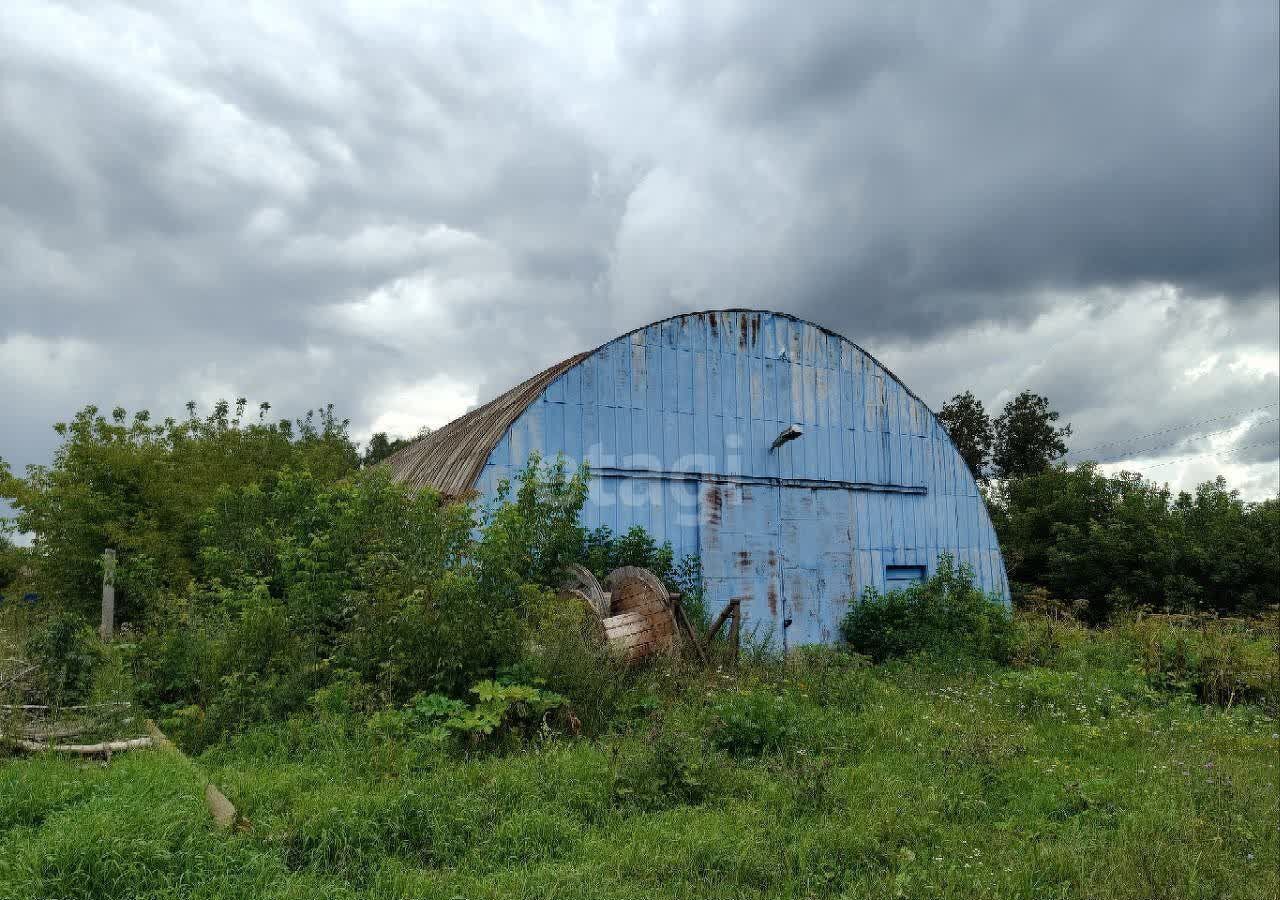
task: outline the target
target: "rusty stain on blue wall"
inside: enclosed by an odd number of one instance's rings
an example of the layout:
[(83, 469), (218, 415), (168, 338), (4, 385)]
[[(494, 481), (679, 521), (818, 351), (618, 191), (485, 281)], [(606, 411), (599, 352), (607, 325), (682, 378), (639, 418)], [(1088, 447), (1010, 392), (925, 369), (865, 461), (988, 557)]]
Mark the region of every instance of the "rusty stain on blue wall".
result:
[[(594, 476), (582, 520), (587, 527), (606, 526), (619, 533), (639, 524), (660, 541), (670, 541), (676, 554), (700, 554), (712, 612), (732, 598), (742, 598), (748, 626), (786, 646), (834, 640), (847, 604), (867, 587), (885, 590), (887, 567), (916, 566), (932, 573), (942, 552), (972, 567), (982, 587), (1008, 600), (1006, 575), (996, 538), (975, 482), (941, 426), (925, 405), (867, 353), (833, 332), (783, 314), (751, 311), (721, 311), (673, 317), (619, 337), (560, 375), (516, 420), (490, 454), (476, 488), (487, 495), (533, 451), (589, 463)], [(799, 425), (802, 435), (771, 450), (775, 438), (790, 425)]]

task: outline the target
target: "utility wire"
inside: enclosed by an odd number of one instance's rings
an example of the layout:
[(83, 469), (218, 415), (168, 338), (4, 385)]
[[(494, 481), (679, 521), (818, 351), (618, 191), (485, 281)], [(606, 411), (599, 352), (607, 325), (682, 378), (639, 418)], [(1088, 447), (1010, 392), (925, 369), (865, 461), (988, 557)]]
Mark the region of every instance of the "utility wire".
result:
[(1257, 442), (1218, 452), (1179, 457), (1162, 462), (1142, 467), (1143, 470), (1161, 467), (1195, 459), (1226, 456), (1249, 449), (1280, 443), (1280, 438)]
[[(1175, 441), (1130, 451), (1115, 457), (1095, 461), (1101, 463), (1107, 463), (1136, 458), (1151, 451), (1177, 446), (1187, 442), (1227, 433), (1236, 430), (1239, 425), (1233, 427), (1212, 432), (1186, 436)], [(1251, 427), (1277, 421), (1277, 417), (1273, 417), (1252, 423)]]
[(1105, 447), (1127, 444), (1140, 440), (1194, 427), (1211, 422), (1277, 407), (1280, 403), (1273, 402), (1262, 406), (1219, 415), (1180, 425), (1176, 425), (1152, 432), (1118, 440), (1106, 442), (1075, 450), (1070, 450), (1066, 455), (1071, 456)]

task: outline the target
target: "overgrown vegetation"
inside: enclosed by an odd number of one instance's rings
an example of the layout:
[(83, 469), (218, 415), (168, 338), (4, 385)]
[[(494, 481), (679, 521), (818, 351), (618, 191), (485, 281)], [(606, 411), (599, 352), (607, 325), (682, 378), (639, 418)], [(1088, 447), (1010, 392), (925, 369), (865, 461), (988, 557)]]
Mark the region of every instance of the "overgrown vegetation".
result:
[(22, 658), (39, 666), (32, 678), (40, 696), (47, 700), (47, 705), (54, 707), (82, 702), (92, 686), (95, 669), (104, 657), (104, 648), (91, 627), (77, 614), (59, 610), (41, 620), (22, 644)]
[[(4, 474), (3, 493), (17, 505), (16, 527), (36, 534), (25, 574), (10, 565), (19, 590), (39, 593), (41, 614), (58, 611), (41, 630), (47, 647), (31, 647), (59, 696), (75, 697), (87, 689), (77, 638), (96, 613), (102, 549), (118, 548), (117, 605), (140, 698), (184, 746), (198, 749), (260, 722), (278, 720), (300, 711), (317, 692), (338, 684), (358, 684), (372, 705), (394, 706), (418, 694), (465, 700), (472, 686), (512, 669), (573, 699), (579, 726), (589, 731), (602, 727), (618, 698), (599, 676), (619, 667), (597, 643), (585, 640), (581, 609), (557, 608), (551, 593), (569, 562), (582, 561), (603, 570), (624, 564), (649, 566), (684, 591), (697, 619), (701, 597), (696, 563), (673, 561), (670, 546), (658, 546), (640, 529), (616, 538), (604, 529), (589, 534), (576, 523), (586, 492), (585, 474), (534, 459), (484, 507), (445, 502), (432, 491), (407, 491), (378, 466), (362, 468), (344, 423), (328, 410), (295, 423), (267, 421), (265, 404), (255, 422), (245, 420), (245, 401), (219, 403), (208, 416), (151, 425), (148, 413), (100, 415), (91, 406), (57, 429), (64, 439), (51, 467), (32, 467), (23, 479)], [(391, 447), (375, 441), (363, 462)]]
[(1010, 653), (1012, 630), (1010, 613), (998, 597), (986, 594), (976, 586), (972, 569), (956, 565), (952, 557), (945, 555), (939, 558), (935, 574), (926, 580), (911, 584), (908, 588), (882, 594), (870, 587), (858, 602), (853, 604), (841, 625), (842, 636), (850, 647), (878, 662), (922, 652), (1006, 661)]
[[(210, 828), (194, 774), (162, 754), (128, 753), (104, 768), (39, 757), (0, 765), (0, 897), (627, 897), (807, 897), (814, 896), (1271, 898), (1278, 888), (1276, 692), (1203, 706), (1192, 688), (1144, 670), (1146, 631), (1166, 645), (1198, 640), (1193, 624), (1157, 618), (1102, 630), (1042, 615), (1022, 614), (1013, 625), (1009, 667), (973, 660), (969, 669), (935, 665), (930, 655), (873, 666), (841, 649), (819, 649), (727, 673), (660, 666), (633, 674), (602, 735), (584, 740), (553, 714), (510, 729), (508, 739), (431, 738), (431, 723), (484, 700), (411, 699), (393, 714), (370, 712), (359, 682), (333, 682), (287, 720), (259, 724), (196, 759), (253, 825), (245, 833), (221, 834)], [(1241, 632), (1241, 639), (1276, 648), (1265, 622)]]
[[(209, 827), (198, 772), (162, 754), (133, 751), (104, 765), (35, 758), (0, 762), (0, 897), (1027, 897), (1275, 897), (1280, 692), (1274, 570), (1276, 505), (1244, 505), (1220, 483), (1176, 499), (1137, 478), (1053, 468), (995, 484), (991, 503), (1015, 583), (1016, 613), (975, 588), (971, 573), (943, 557), (931, 579), (887, 596), (871, 591), (850, 609), (839, 648), (805, 648), (781, 659), (761, 645), (732, 668), (671, 658), (629, 669), (600, 641), (585, 607), (553, 592), (568, 562), (582, 562), (602, 577), (619, 565), (645, 565), (681, 592), (695, 619), (705, 621), (697, 559), (680, 560), (638, 528), (622, 535), (579, 528), (585, 475), (535, 459), (481, 509), (405, 489), (360, 458), (332, 411), (296, 424), (243, 421), (244, 404), (158, 427), (86, 410), (68, 427), (53, 466), (2, 480), (33, 547), (0, 546), (0, 658), (6, 709), (35, 696), (57, 708), (133, 701), (114, 725), (153, 715), (233, 800), (250, 827), (227, 835)], [(117, 582), (126, 629), (107, 647), (89, 625), (99, 588), (98, 554), (109, 545), (121, 550)], [(1145, 606), (1208, 612), (1153, 615)]]
[(535, 459), (514, 488), (505, 484), (491, 508), (477, 512), (467, 505), (443, 503), (435, 493), (406, 491), (379, 469), (357, 473), (327, 486), (306, 472), (282, 471), (267, 491), (256, 485), (219, 492), (200, 529), (200, 578), (189, 592), (160, 601), (138, 645), (142, 696), (155, 708), (170, 711), (169, 726), (192, 746), (200, 746), (255, 722), (281, 718), (301, 708), (308, 696), (335, 679), (351, 676), (370, 687), (379, 703), (396, 703), (422, 692), (461, 698), (473, 684), (520, 660), (531, 633), (534, 612), (547, 602), (546, 583), (566, 564), (578, 541), (576, 517), (585, 489), (581, 476), (570, 477), (561, 465), (543, 469)]
[(120, 552), (121, 565), (117, 575), (117, 607), (122, 621), (140, 621), (148, 614), (147, 602), (163, 592), (182, 592), (197, 572), (201, 515), (221, 492), (255, 484), (268, 491), (282, 468), (305, 470), (324, 484), (334, 481), (356, 468), (357, 450), (330, 406), (296, 421), (268, 421), (269, 404), (260, 405), (256, 419), (245, 419), (246, 401), (241, 399), (233, 406), (221, 400), (207, 416), (198, 416), (195, 404), (188, 404), (188, 418), (154, 423), (145, 409), (130, 416), (120, 407), (105, 416), (91, 405), (54, 428), (63, 439), (50, 466), (30, 466), (24, 477), (14, 476), (0, 461), (0, 496), (16, 508), (15, 527), (38, 538), (24, 560), (31, 571), (17, 582), (20, 589), (37, 591), (48, 601), (91, 617), (96, 613), (101, 580), (100, 555), (108, 546)]
[(1015, 602), (1027, 602), (1035, 590), (1043, 590), (1061, 601), (1082, 601), (1088, 620), (1096, 624), (1144, 609), (1177, 613), (1214, 612), (1223, 615), (1251, 615), (1280, 603), (1280, 499), (1247, 504), (1220, 478), (1199, 485), (1194, 492), (1174, 492), (1131, 471), (1105, 476), (1093, 462), (1054, 465), (1066, 452), (1071, 425), (1057, 425), (1060, 417), (1046, 397), (1024, 390), (1006, 404), (994, 421), (971, 391), (954, 396), (940, 410), (938, 418), (983, 488), (1001, 545)]

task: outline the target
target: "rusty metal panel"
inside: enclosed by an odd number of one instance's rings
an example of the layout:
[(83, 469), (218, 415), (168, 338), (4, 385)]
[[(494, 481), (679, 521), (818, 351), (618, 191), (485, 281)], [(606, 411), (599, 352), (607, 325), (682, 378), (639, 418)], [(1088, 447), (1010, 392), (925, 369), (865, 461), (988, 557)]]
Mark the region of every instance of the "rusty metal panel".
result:
[(732, 599), (741, 599), (745, 624), (760, 638), (771, 637), (780, 643), (782, 639), (782, 595), (777, 547), (777, 488), (770, 485), (747, 485), (707, 482), (702, 485), (699, 503), (699, 536), (703, 573), (708, 597), (714, 614)]
[(854, 505), (852, 492), (840, 489), (783, 487), (779, 497), (785, 642), (786, 647), (833, 640), (838, 633), (839, 623), (854, 592), (853, 563)]

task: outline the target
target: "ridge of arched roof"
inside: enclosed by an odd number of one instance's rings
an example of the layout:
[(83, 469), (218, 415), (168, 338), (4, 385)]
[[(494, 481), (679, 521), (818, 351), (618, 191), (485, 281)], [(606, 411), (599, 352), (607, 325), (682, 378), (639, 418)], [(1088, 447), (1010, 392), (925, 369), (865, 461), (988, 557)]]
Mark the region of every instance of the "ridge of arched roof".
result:
[(768, 315), (809, 326), (849, 344), (869, 359), (933, 415), (928, 405), (895, 374), (864, 348), (834, 330), (791, 314), (761, 309), (728, 308), (679, 313), (636, 328), (610, 339), (591, 350), (574, 355), (545, 369), (491, 400), (404, 447), (386, 459), (394, 480), (414, 488), (433, 487), (448, 497), (462, 497), (471, 491), (491, 453), (514, 422), (558, 377), (609, 345), (656, 326), (680, 319), (731, 314)]

